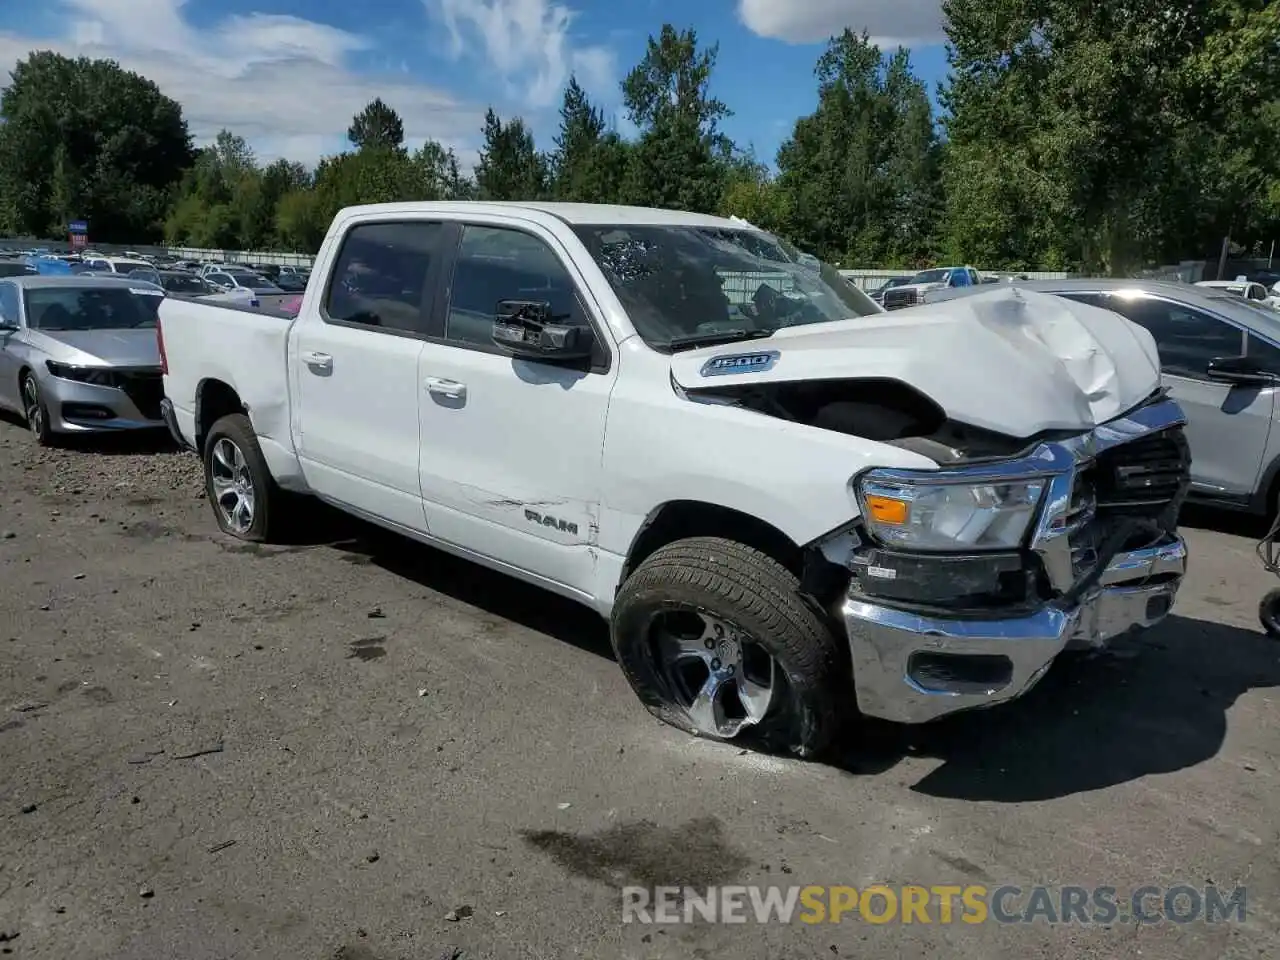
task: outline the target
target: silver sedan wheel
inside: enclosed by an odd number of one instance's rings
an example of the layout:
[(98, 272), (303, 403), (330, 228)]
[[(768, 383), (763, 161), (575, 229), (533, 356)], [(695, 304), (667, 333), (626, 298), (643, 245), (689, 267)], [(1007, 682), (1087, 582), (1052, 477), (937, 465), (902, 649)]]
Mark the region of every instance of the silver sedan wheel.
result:
[(211, 483), (215, 504), (227, 527), (238, 535), (247, 532), (253, 524), (255, 515), (255, 496), (252, 478), (246, 459), (237, 444), (227, 437), (221, 437), (215, 443), (211, 453)]
[(775, 661), (763, 648), (730, 624), (705, 612), (680, 611), (663, 614), (655, 624), (655, 643), (660, 669), (677, 701), (698, 731), (708, 736), (730, 739), (763, 721), (775, 704), (783, 677)]
[(45, 429), (43, 408), (40, 400), (38, 388), (33, 377), (29, 376), (23, 381), (24, 408), (29, 427), (33, 434), (38, 438), (43, 436)]

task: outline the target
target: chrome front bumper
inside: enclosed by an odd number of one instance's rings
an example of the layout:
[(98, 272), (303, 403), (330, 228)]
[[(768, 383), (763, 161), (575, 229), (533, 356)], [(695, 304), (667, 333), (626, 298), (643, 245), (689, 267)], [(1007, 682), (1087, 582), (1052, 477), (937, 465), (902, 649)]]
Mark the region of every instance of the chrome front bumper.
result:
[(841, 610), (850, 646), (854, 683), (859, 709), (866, 715), (904, 723), (920, 723), (963, 710), (986, 707), (1013, 700), (1032, 689), (1063, 650), (1101, 648), (1117, 636), (1158, 623), (1169, 613), (1187, 566), (1185, 541), (1172, 532), (1147, 547), (1114, 554), (1095, 577), (1082, 576), (1073, 557), (1071, 538), (1078, 526), (1072, 515), (1072, 491), (1077, 471), (1105, 450), (1186, 422), (1175, 403), (1164, 401), (1151, 404), (1075, 440), (1045, 444), (1023, 461), (961, 469), (971, 482), (1000, 482), (1027, 475), (1049, 479), (1046, 503), (1031, 535), (1030, 548), (1039, 557), (1057, 598), (1030, 613), (1008, 618), (931, 617), (872, 601), (851, 592)]
[[(970, 620), (931, 618), (857, 600), (847, 599), (842, 612), (850, 644), (855, 689), (859, 708), (866, 715), (903, 723), (920, 723), (963, 710), (991, 706), (1018, 698), (1036, 685), (1062, 650), (1100, 648), (1119, 635), (1158, 623), (1170, 611), (1186, 565), (1186, 548), (1181, 538), (1173, 537), (1167, 544), (1115, 556), (1096, 585), (1070, 608), (1048, 604), (1031, 614), (1014, 619)], [(956, 665), (980, 660), (995, 677), (944, 676), (947, 657), (956, 657)]]

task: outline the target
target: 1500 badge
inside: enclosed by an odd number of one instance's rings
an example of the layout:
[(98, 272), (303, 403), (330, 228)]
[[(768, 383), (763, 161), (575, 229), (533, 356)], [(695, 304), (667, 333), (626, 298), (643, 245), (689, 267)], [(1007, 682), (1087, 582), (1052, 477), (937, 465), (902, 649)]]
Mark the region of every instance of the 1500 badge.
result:
[(700, 373), (703, 377), (735, 374), (758, 373), (770, 369), (776, 362), (780, 355), (775, 351), (742, 354), (724, 355), (711, 358), (703, 366)]

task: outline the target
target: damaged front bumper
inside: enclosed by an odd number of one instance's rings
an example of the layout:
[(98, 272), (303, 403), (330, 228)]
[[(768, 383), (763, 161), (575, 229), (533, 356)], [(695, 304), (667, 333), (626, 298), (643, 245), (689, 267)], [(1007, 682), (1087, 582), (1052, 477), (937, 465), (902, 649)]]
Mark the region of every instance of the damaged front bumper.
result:
[[(1152, 455), (1151, 441), (1173, 438), (1186, 456), (1180, 429), (1185, 420), (1175, 404), (1162, 400), (1082, 437), (1059, 443), (1042, 444), (1031, 457), (1000, 467), (1001, 476), (1038, 475), (1050, 480), (1048, 494), (1031, 536), (1029, 555), (1034, 557), (1049, 597), (1008, 616), (999, 611), (953, 616), (874, 596), (853, 586), (840, 611), (848, 634), (857, 704), (863, 714), (897, 722), (920, 723), (959, 711), (991, 706), (1018, 698), (1035, 686), (1063, 650), (1100, 648), (1117, 636), (1158, 623), (1171, 609), (1188, 562), (1185, 544), (1175, 531), (1176, 515), (1186, 489), (1186, 476), (1171, 483), (1152, 471), (1173, 468)], [(1129, 509), (1146, 511), (1138, 541), (1096, 550), (1106, 523), (1124, 522)], [(1143, 501), (1113, 482), (1116, 475), (1134, 488), (1163, 491)], [(1104, 469), (1115, 474), (1110, 480), (1097, 474)]]
[(842, 611), (851, 647), (854, 680), (859, 708), (864, 714), (903, 723), (920, 723), (962, 710), (989, 706), (1015, 699), (1030, 690), (1064, 649), (1098, 647), (1133, 629), (1151, 626), (1163, 619), (1172, 606), (1186, 562), (1186, 547), (1176, 535), (1168, 543), (1115, 556), (1096, 585), (1074, 605), (1066, 608), (1050, 603), (1024, 617), (994, 620), (964, 620), (929, 617), (849, 598)]

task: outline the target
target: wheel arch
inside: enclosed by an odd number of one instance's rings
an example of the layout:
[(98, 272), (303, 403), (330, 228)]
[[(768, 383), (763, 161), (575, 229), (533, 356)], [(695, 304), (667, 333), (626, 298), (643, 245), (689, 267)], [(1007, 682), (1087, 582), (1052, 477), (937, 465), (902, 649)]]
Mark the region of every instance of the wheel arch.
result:
[(198, 451), (202, 451), (210, 428), (221, 417), (235, 413), (247, 413), (247, 408), (236, 389), (221, 379), (211, 377), (203, 380), (197, 385), (195, 400), (195, 446)]
[(659, 549), (675, 541), (692, 537), (720, 537), (752, 547), (776, 560), (797, 576), (801, 575), (804, 563), (804, 549), (777, 527), (767, 521), (737, 509), (706, 501), (683, 499), (665, 502), (651, 511), (636, 533), (628, 550), (619, 585), (627, 579), (641, 563)]

